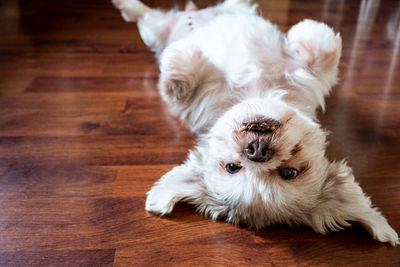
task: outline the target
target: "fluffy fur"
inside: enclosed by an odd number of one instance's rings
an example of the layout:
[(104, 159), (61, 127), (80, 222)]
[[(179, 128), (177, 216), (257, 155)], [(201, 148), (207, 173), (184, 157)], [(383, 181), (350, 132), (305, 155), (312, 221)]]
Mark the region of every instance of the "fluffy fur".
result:
[[(147, 194), (146, 210), (161, 215), (169, 214), (177, 202), (186, 201), (196, 206), (198, 211), (216, 219), (225, 219), (229, 222), (246, 224), (252, 228), (258, 229), (273, 223), (304, 224), (321, 233), (349, 226), (351, 221), (360, 222), (376, 240), (394, 245), (399, 244), (398, 236), (378, 210), (371, 206), (371, 202), (354, 179), (352, 169), (344, 162), (331, 162), (325, 157), (326, 133), (315, 120), (318, 107), (324, 109), (324, 98), (336, 82), (341, 48), (341, 37), (325, 24), (310, 20), (301, 21), (284, 34), (268, 21), (257, 15), (257, 6), (245, 0), (228, 0), (216, 6), (200, 10), (190, 1), (184, 11), (172, 10), (166, 12), (150, 8), (135, 0), (115, 0), (114, 4), (119, 8), (127, 21), (137, 21), (142, 39), (155, 53), (159, 61), (161, 73), (159, 83), (160, 94), (174, 115), (179, 116), (199, 137), (197, 147), (191, 151), (185, 163), (172, 169), (157, 182)], [(247, 157), (245, 150), (255, 140), (265, 143), (271, 157), (261, 162)], [(272, 121), (275, 127), (264, 131), (253, 131), (246, 127), (246, 122), (255, 123), (260, 120), (266, 125)], [(280, 170), (293, 167), (299, 173), (294, 179), (283, 179)], [(227, 172), (227, 166), (232, 163), (241, 169), (234, 173)]]

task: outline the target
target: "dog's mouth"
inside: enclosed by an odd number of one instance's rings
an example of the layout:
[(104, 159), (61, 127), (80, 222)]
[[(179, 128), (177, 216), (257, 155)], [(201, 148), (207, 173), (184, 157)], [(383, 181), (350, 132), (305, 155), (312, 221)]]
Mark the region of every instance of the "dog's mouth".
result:
[(262, 117), (257, 117), (257, 118), (249, 120), (247, 120), (242, 123), (243, 127), (241, 128), (240, 132), (246, 132), (265, 133), (272, 133), (276, 131), (281, 125), (280, 122), (274, 119)]

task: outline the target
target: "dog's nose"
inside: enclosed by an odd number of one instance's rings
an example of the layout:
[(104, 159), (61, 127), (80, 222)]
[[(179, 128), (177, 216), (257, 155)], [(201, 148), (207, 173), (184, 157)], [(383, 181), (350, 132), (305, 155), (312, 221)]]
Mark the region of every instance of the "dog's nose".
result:
[(258, 162), (265, 162), (271, 159), (274, 153), (274, 151), (269, 149), (269, 147), (267, 143), (264, 139), (260, 138), (251, 142), (243, 151), (247, 158), (253, 161)]

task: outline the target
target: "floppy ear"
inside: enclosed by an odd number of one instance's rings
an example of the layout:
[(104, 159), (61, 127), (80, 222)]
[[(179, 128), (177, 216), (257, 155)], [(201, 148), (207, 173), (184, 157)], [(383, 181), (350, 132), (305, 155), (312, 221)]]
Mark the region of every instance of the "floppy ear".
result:
[(400, 244), (397, 233), (391, 228), (386, 220), (377, 208), (371, 206), (371, 201), (364, 193), (354, 178), (351, 168), (347, 166), (345, 162), (331, 162), (328, 169), (328, 175), (321, 192), (317, 206), (312, 212), (311, 217), (311, 224), (314, 230), (321, 233), (325, 233), (328, 229), (333, 230), (337, 230), (350, 225), (349, 221), (354, 221), (358, 222), (372, 234), (373, 238), (381, 242), (388, 242), (393, 246)]
[(195, 200), (201, 198), (203, 187), (203, 178), (201, 172), (200, 154), (196, 151), (191, 151), (187, 160), (185, 163), (172, 169), (157, 181), (147, 194), (146, 204), (145, 209), (150, 212), (161, 215), (170, 214), (177, 202), (182, 201), (186, 201)]

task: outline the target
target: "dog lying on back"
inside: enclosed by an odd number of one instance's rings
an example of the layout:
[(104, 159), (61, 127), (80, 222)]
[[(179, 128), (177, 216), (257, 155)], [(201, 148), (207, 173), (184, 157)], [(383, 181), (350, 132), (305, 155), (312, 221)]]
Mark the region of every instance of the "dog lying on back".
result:
[(184, 11), (172, 10), (166, 12), (150, 8), (136, 0), (114, 0), (114, 5), (121, 10), (123, 18), (128, 21), (137, 21), (142, 39), (155, 53), (160, 65), (159, 91), (170, 111), (188, 125), (192, 131), (198, 134), (198, 144), (190, 153), (185, 163), (172, 169), (157, 182), (147, 194), (146, 210), (161, 215), (170, 213), (178, 201), (186, 201), (196, 206), (198, 211), (217, 219), (224, 219), (235, 224), (245, 224), (252, 228), (258, 229), (273, 223), (304, 224), (321, 233), (350, 226), (350, 221), (357, 221), (366, 228), (376, 240), (394, 245), (399, 244), (398, 236), (379, 211), (371, 206), (371, 202), (355, 180), (350, 167), (344, 162), (330, 162), (325, 155), (327, 134), (316, 121), (316, 112), (318, 108), (324, 109), (324, 98), (337, 81), (338, 65), (341, 52), (341, 37), (325, 24), (311, 20), (304, 20), (295, 25), (284, 35), (274, 25), (256, 14), (257, 6), (245, 0), (228, 0), (214, 7), (198, 10), (192, 2), (188, 3)]

